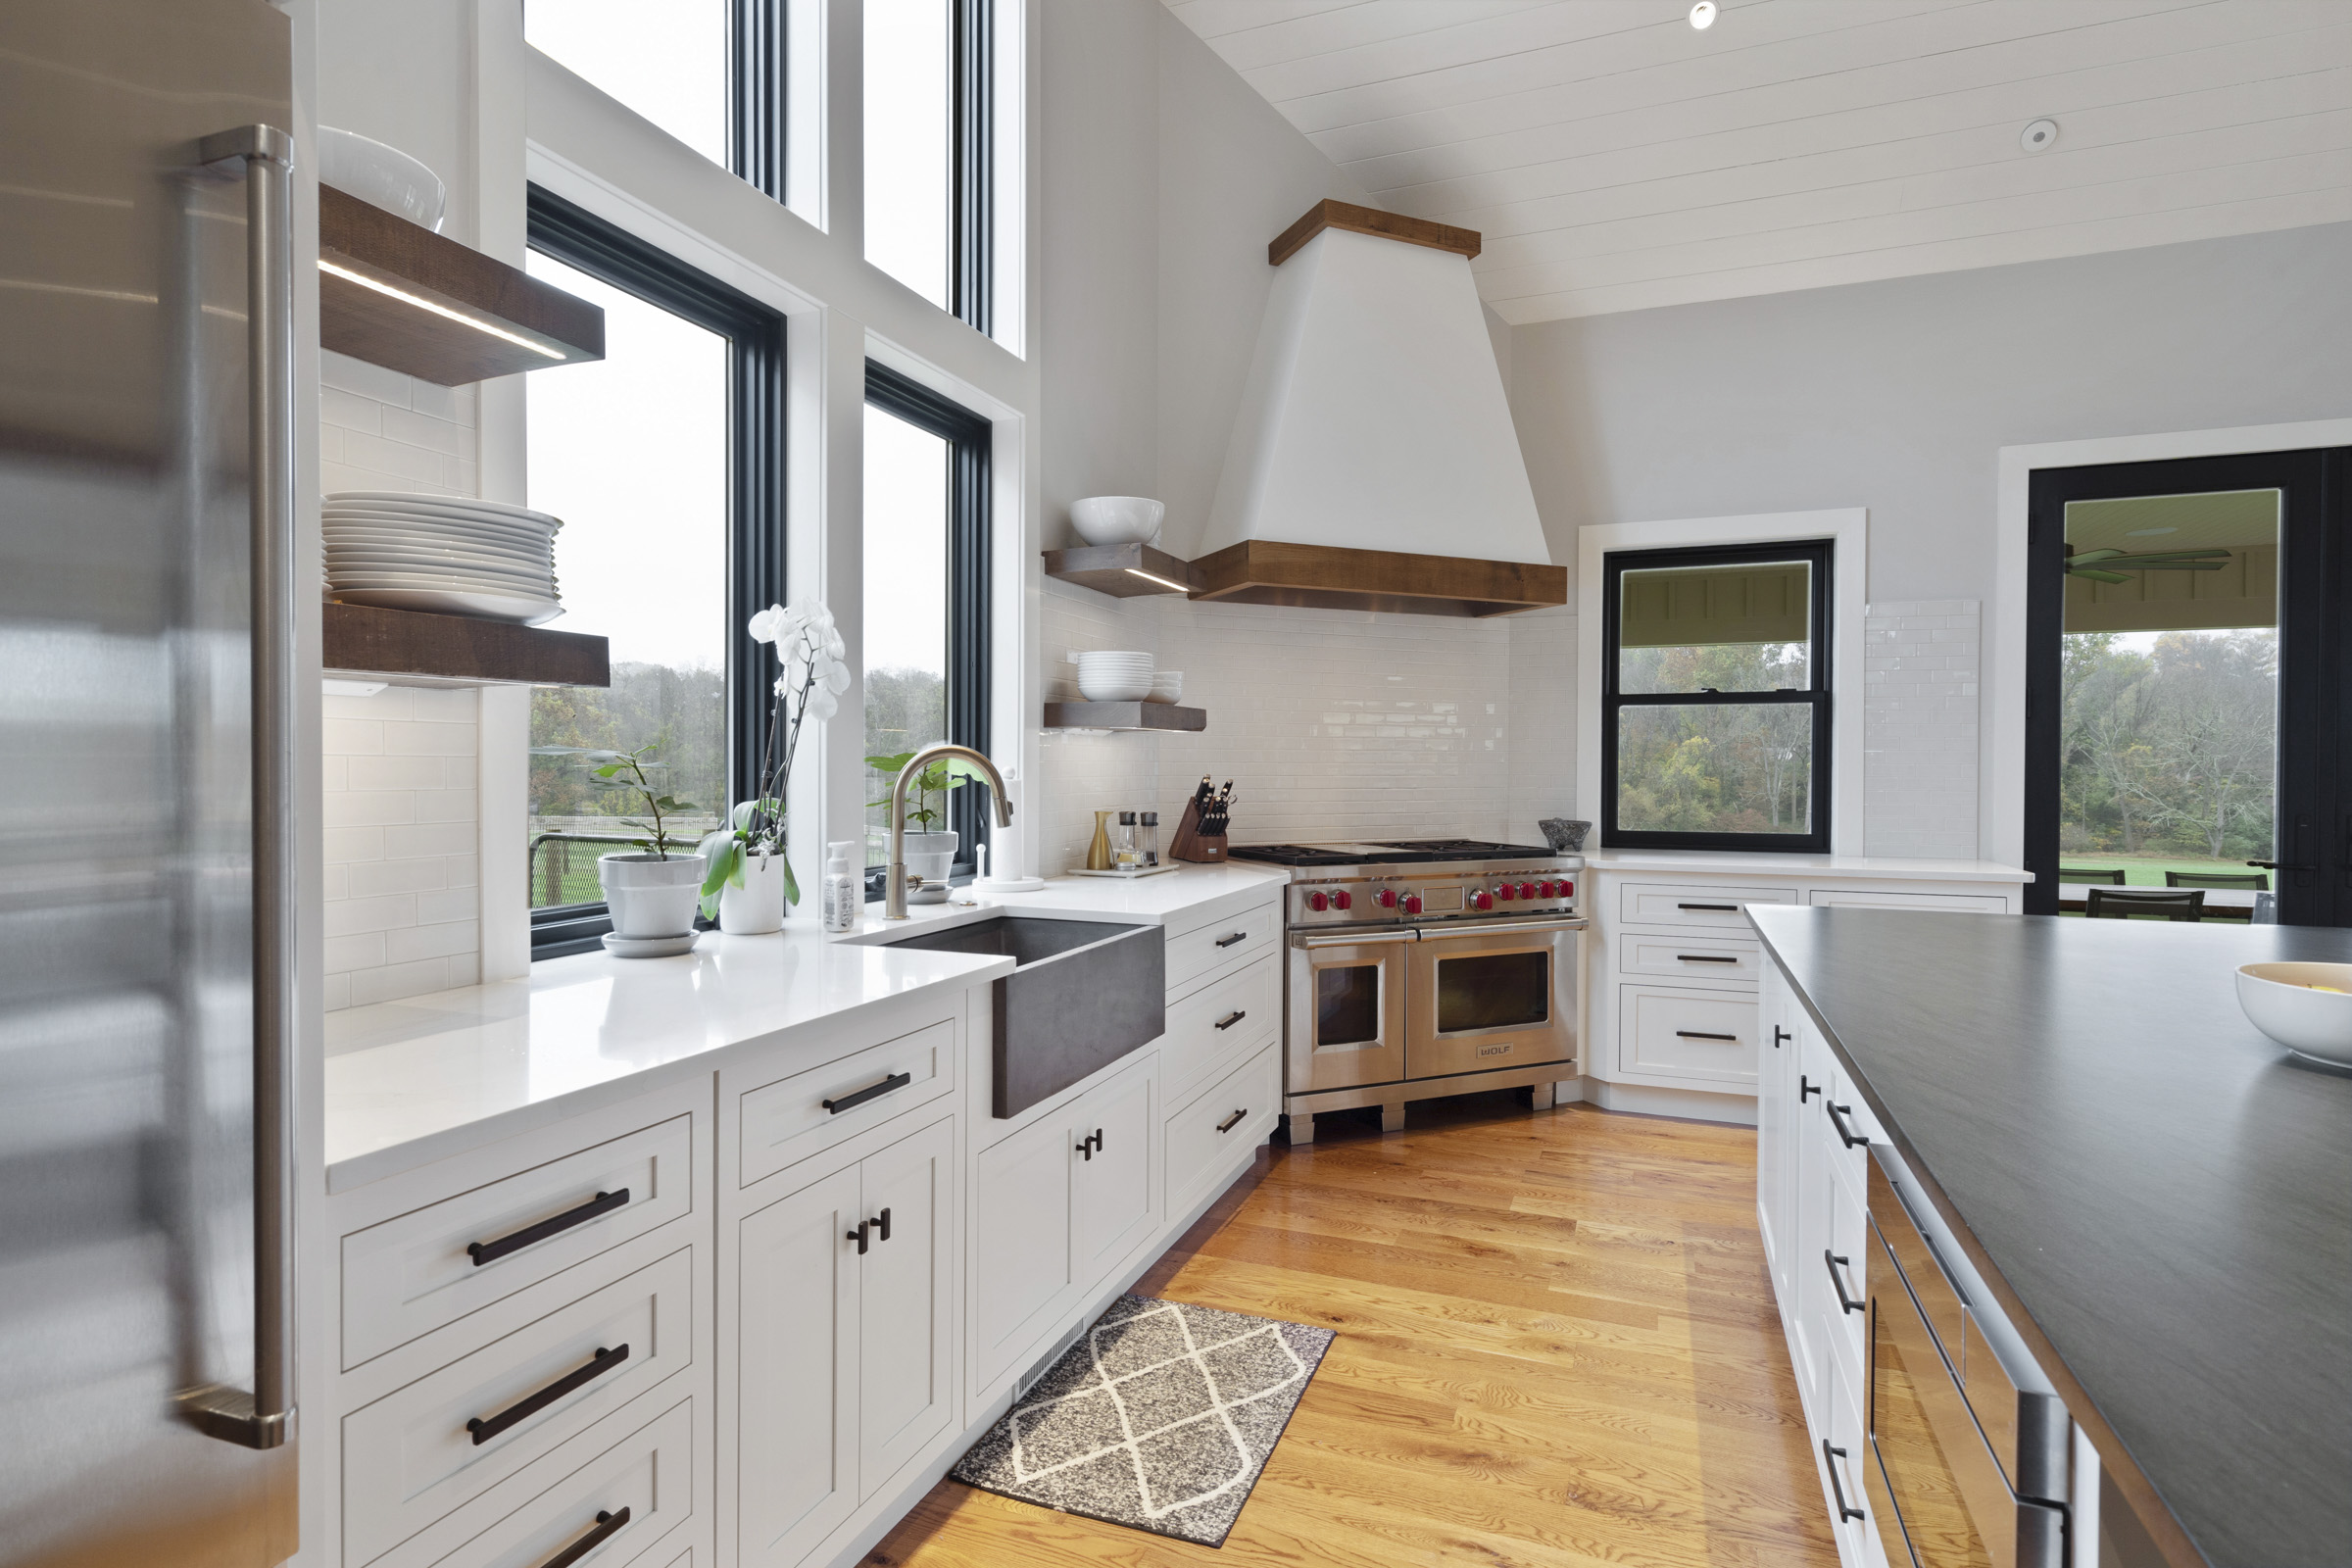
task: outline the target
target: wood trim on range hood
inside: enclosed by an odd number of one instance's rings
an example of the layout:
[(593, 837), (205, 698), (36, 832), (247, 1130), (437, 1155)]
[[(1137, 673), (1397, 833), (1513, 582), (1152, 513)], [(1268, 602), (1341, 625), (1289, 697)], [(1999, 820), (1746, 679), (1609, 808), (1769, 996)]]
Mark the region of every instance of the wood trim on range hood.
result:
[(1482, 235), (1476, 231), (1328, 199), (1320, 202), (1268, 244), (1268, 265), (1279, 267), (1325, 229), (1336, 228), (1402, 241), (1475, 258), (1482, 252)]
[(1190, 596), (1197, 600), (1362, 611), (1484, 617), (1566, 604), (1566, 571), (1564, 566), (1250, 540), (1224, 549), (1191, 564), (1200, 585)]

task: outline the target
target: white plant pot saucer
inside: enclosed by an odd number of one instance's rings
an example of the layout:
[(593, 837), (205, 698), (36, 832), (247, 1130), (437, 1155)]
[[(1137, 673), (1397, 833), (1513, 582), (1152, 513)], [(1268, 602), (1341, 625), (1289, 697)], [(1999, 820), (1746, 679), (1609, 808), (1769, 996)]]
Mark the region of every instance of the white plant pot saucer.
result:
[(625, 938), (610, 932), (601, 938), (605, 948), (615, 956), (623, 957), (655, 957), (680, 955), (691, 952), (699, 938), (700, 932), (690, 932), (682, 935), (655, 938)]

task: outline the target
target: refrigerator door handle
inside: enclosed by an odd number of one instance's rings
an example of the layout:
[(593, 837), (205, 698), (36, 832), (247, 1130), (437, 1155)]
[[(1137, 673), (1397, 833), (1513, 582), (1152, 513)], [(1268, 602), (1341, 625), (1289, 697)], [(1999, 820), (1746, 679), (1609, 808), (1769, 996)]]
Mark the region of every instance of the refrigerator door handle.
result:
[(250, 477), (253, 999), (254, 1388), (204, 1385), (179, 1396), (181, 1415), (207, 1435), (260, 1450), (281, 1446), (293, 1434), (295, 1363), (293, 1059), (295, 1040), (295, 825), (296, 644), (293, 292), (291, 229), (291, 138), (276, 127), (253, 123), (204, 137), (194, 160), (203, 167), (242, 162), (246, 186)]

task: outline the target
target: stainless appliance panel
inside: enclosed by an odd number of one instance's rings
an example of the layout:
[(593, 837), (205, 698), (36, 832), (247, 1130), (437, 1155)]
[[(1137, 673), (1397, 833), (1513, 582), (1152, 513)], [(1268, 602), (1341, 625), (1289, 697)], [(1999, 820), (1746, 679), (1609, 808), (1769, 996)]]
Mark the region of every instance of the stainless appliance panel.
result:
[(259, 1452), (208, 1437), (181, 1415), (177, 1396), (197, 1387), (255, 1388), (257, 1354), (251, 670), (248, 192), (242, 169), (196, 171), (199, 141), (245, 124), (290, 125), (290, 26), (265, 0), (17, 0), (0, 11), (0, 739), (19, 765), (0, 818), (0, 1565), (172, 1563), (196, 1568), (267, 1568), (295, 1549), (293, 1447)]
[(1326, 936), (1294, 935), (1290, 940), (1287, 994), (1288, 1091), (1295, 1094), (1392, 1082), (1406, 1075), (1407, 956), (1415, 934), (1409, 930)]
[(1427, 930), (1409, 950), (1405, 1077), (1419, 1079), (1554, 1062), (1571, 1063), (1577, 1055), (1577, 946), (1583, 930), (1547, 920), (1452, 930)]

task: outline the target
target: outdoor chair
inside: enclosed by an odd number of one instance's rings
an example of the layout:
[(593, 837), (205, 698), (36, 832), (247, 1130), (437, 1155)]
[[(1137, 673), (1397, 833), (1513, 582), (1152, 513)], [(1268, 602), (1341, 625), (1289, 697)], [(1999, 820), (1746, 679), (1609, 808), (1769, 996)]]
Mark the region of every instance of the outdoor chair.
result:
[(2120, 890), (2092, 885), (2086, 892), (2086, 916), (2092, 918), (2129, 918), (2136, 915), (2163, 916), (2176, 921), (2197, 922), (2203, 918), (2205, 894), (2203, 890)]
[(2167, 888), (2197, 888), (2270, 890), (2267, 872), (2217, 873), (2166, 871)]
[(2059, 874), (2061, 883), (2086, 884), (2106, 883), (2121, 886), (2127, 881), (2124, 868), (2098, 869), (2061, 867)]

